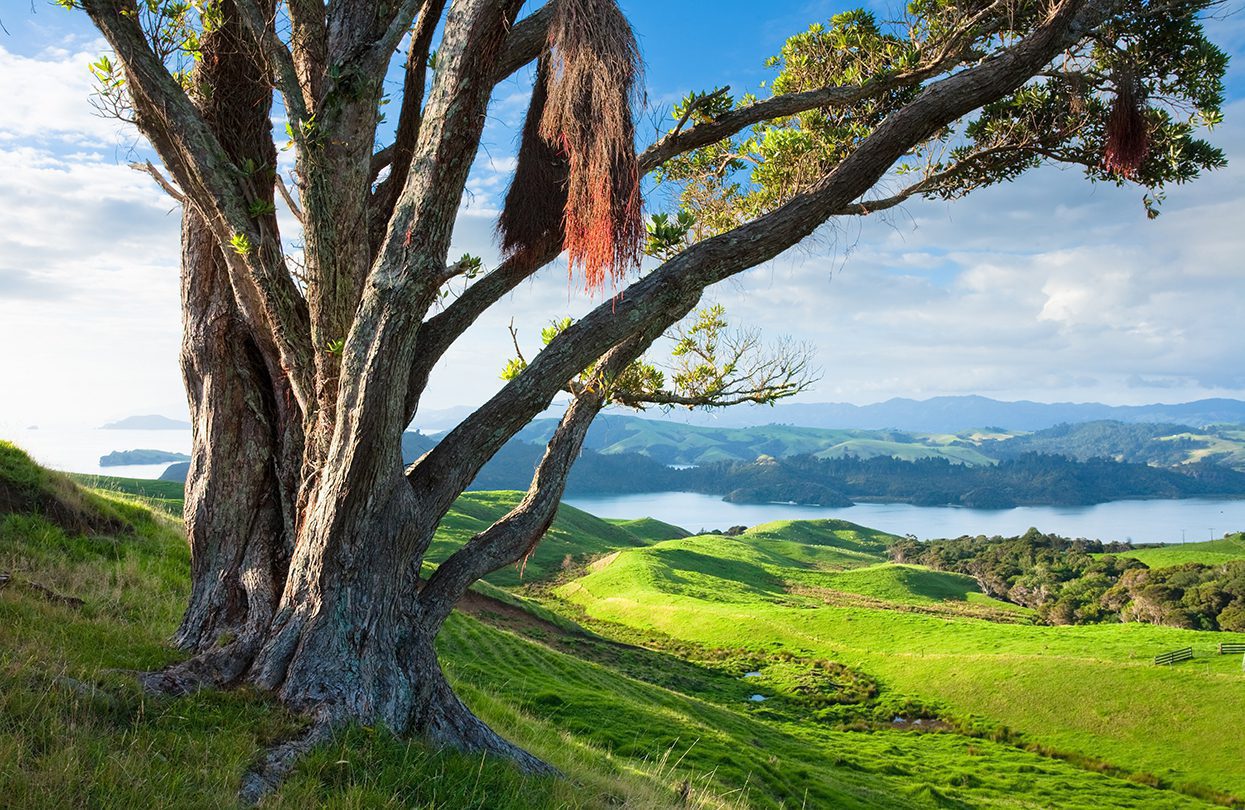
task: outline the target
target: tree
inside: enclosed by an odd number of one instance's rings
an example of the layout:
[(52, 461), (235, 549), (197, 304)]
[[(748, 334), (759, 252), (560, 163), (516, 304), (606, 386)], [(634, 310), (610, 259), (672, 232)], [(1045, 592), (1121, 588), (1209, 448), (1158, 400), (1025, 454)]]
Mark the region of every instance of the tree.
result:
[[(520, 19), (522, 0), (216, 0), (61, 0), (87, 13), (116, 54), (95, 64), (102, 106), (133, 121), (164, 164), (144, 167), (183, 203), (183, 365), (196, 435), (185, 504), (194, 589), (176, 640), (192, 657), (144, 681), (165, 691), (253, 684), (316, 719), (307, 738), (274, 751), (246, 789), (257, 796), (303, 748), (345, 723), (380, 724), (457, 748), (501, 754), (536, 772), (548, 766), (497, 736), (457, 699), (438, 666), (433, 643), (441, 624), (473, 581), (530, 553), (553, 518), (568, 474), (594, 416), (608, 403), (706, 405), (782, 397), (808, 382), (806, 358), (798, 351), (751, 364), (753, 338), (725, 339), (720, 312), (707, 311), (681, 332), (681, 361), (669, 384), (641, 355), (697, 307), (706, 288), (792, 248), (833, 218), (869, 215), (917, 196), (954, 198), (1051, 161), (1080, 166), (1091, 180), (1140, 185), (1154, 214), (1165, 187), (1224, 164), (1223, 155), (1196, 135), (1218, 119), (1226, 57), (1205, 39), (1198, 20), (1212, 0), (913, 0), (904, 19), (883, 25), (867, 12), (844, 13), (787, 41), (768, 97), (732, 97), (726, 88), (692, 93), (674, 111), (674, 125), (636, 155), (633, 105), (640, 60), (631, 29), (612, 0), (555, 0)], [(589, 288), (619, 292), (576, 323), (557, 323), (539, 355), (511, 363), (504, 388), (404, 470), (399, 437), (416, 413), (430, 372), (474, 319), (564, 251)], [(536, 81), (517, 168), (499, 228), (506, 258), (487, 272), (471, 257), (449, 260), (451, 231), (496, 83), (534, 62)], [(423, 556), (441, 519), (483, 464), (562, 390), (573, 396), (520, 505), (427, 574)], [(376, 149), (386, 73), (401, 46), (404, 78), (394, 141)], [(269, 120), (278, 96), (296, 163), (293, 191), (279, 178)], [(277, 194), (301, 222), (301, 259), (287, 257), (276, 214)], [(642, 196), (652, 182), (673, 189), (677, 204), (643, 224)], [(443, 293), (451, 282), (465, 288), (448, 304)], [(658, 261), (641, 272), (642, 249)]]

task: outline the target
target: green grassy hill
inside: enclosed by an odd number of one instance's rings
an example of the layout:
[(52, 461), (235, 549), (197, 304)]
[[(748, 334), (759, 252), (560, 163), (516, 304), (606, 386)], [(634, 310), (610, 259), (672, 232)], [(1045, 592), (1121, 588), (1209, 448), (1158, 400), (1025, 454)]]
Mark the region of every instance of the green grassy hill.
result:
[[(558, 766), (566, 780), (526, 779), (508, 768), (394, 739), (381, 730), (355, 729), (311, 754), (264, 807), (663, 808), (1201, 807), (1239, 791), (1242, 766), (1221, 730), (1237, 727), (1242, 683), (1235, 661), (1205, 659), (1163, 671), (1124, 653), (1189, 642), (1201, 651), (1212, 635), (1145, 627), (1049, 628), (967, 619), (953, 611), (977, 608), (968, 582), (884, 562), (888, 535), (840, 521), (776, 522), (735, 537), (682, 537), (650, 520), (618, 525), (564, 508), (549, 544), (533, 555), (520, 586), (515, 570), (482, 585), (450, 620), (438, 643), (446, 671), (469, 705), (502, 733)], [(241, 775), (269, 744), (294, 734), (300, 722), (254, 692), (204, 693), (175, 700), (142, 696), (128, 671), (154, 669), (179, 657), (166, 645), (186, 597), (189, 556), (177, 520), (135, 498), (167, 499), (157, 493), (86, 492), (0, 443), (0, 493), (25, 492), (0, 511), (0, 643), (0, 805), (20, 807), (224, 807), (233, 804)], [(515, 503), (513, 493), (478, 493), (460, 501), (437, 543), (441, 554)], [(1080, 700), (1056, 702), (1033, 679), (1053, 674)], [(1216, 706), (1218, 725), (1209, 729), (1202, 706)], [(76, 513), (47, 508), (53, 501), (77, 504)], [(1186, 756), (1200, 734), (1199, 757)]]
[[(1138, 424), (1107, 420), (1056, 425), (1032, 433), (991, 429), (965, 431), (958, 434), (932, 434), (895, 430), (837, 429), (772, 425), (743, 428), (725, 428), (687, 425), (673, 422), (613, 414), (600, 417), (591, 429), (587, 446), (604, 454), (641, 453), (665, 464), (700, 465), (724, 461), (752, 461), (762, 454), (778, 458), (807, 454), (822, 458), (890, 456), (906, 460), (940, 457), (968, 465), (988, 465), (1029, 452), (1063, 455), (1082, 460), (1101, 458), (1167, 466), (1210, 460), (1239, 469), (1245, 468), (1245, 429), (1235, 424), (1196, 429), (1176, 424)], [(557, 419), (533, 421), (519, 436), (520, 440), (544, 444), (556, 426)]]
[[(737, 538), (691, 538), (620, 553), (583, 577), (558, 587), (556, 594), (593, 627), (626, 627), (627, 638), (677, 641), (753, 653), (780, 651), (828, 659), (852, 666), (877, 679), (886, 692), (932, 706), (958, 724), (986, 723), (1005, 737), (1016, 733), (1030, 744), (1070, 758), (1089, 758), (1198, 795), (1245, 795), (1245, 763), (1227, 740), (1245, 720), (1245, 680), (1237, 657), (1212, 655), (1217, 642), (1237, 636), (1135, 624), (1070, 627), (1037, 626), (1027, 623), (1024, 612), (981, 596), (966, 578), (884, 563), (853, 567), (842, 557), (821, 558), (816, 545), (802, 558), (744, 536)], [(1154, 667), (1151, 656), (1183, 645), (1196, 648), (1196, 661), (1174, 668)]]
[[(958, 463), (993, 464), (993, 460), (975, 449), (971, 443), (953, 437), (920, 435), (896, 431), (814, 428), (779, 425), (734, 429), (691, 426), (672, 422), (617, 415), (607, 415), (598, 418), (591, 429), (587, 446), (604, 454), (641, 453), (665, 464), (700, 465), (724, 461), (752, 461), (761, 455), (780, 457), (808, 454), (824, 458), (893, 456), (905, 459), (943, 457)], [(557, 420), (537, 420), (518, 435), (520, 440), (544, 444), (556, 427)]]
[(1209, 564), (1225, 563), (1232, 560), (1245, 558), (1245, 533), (1237, 533), (1218, 540), (1204, 542), (1141, 548), (1133, 550), (1120, 552), (1118, 556), (1132, 557), (1140, 560), (1153, 569), (1191, 562)]

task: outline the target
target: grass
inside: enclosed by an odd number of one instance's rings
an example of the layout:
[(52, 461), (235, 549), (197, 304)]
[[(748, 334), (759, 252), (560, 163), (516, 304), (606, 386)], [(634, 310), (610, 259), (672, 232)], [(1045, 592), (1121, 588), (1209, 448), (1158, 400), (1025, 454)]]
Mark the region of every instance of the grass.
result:
[[(650, 543), (652, 537), (667, 534), (666, 530), (656, 531), (657, 521), (641, 522), (636, 533), (625, 522), (618, 524), (601, 519), (563, 503), (559, 509), (553, 525), (533, 554), (525, 563), (494, 572), (486, 579), (490, 584), (515, 587), (526, 581), (541, 580), (581, 563), (592, 557), (623, 548), (642, 547)], [(458, 499), (452, 512), (444, 519), (428, 554), (431, 561), (440, 561), (476, 533), (483, 530), (514, 507), (524, 495), (519, 492), (466, 492)]]
[(607, 519), (607, 521), (627, 530), (632, 534), (647, 542), (658, 542), (664, 540), (688, 537), (691, 533), (680, 527), (648, 517), (633, 519)]
[(1152, 568), (1168, 567), (1185, 563), (1222, 564), (1233, 560), (1245, 558), (1245, 533), (1236, 533), (1217, 540), (1203, 542), (1143, 548), (1121, 552), (1117, 555), (1136, 558)]
[[(766, 524), (738, 537), (661, 538), (671, 526), (614, 524), (564, 509), (555, 528), (566, 545), (536, 552), (520, 588), (516, 572), (478, 587), (478, 596), (501, 608), (454, 614), (439, 640), (442, 662), (460, 694), (489, 724), (562, 769), (566, 780), (525, 778), (503, 764), (428, 749), (378, 729), (355, 728), (310, 754), (266, 806), (505, 808), (673, 807), (1020, 808), (1067, 806), (1164, 808), (1205, 806), (1215, 782), (1188, 778), (1203, 796), (1163, 789), (1172, 780), (1127, 757), (1075, 755), (1052, 740), (1005, 730), (998, 721), (1017, 717), (1016, 705), (1001, 706), (992, 720), (952, 717), (953, 689), (935, 699), (905, 686), (947, 668), (969, 688), (989, 692), (1025, 673), (1022, 662), (1048, 654), (1072, 662), (1095, 646), (1076, 675), (1095, 687), (1093, 665), (1127, 676), (1115, 690), (1118, 699), (1179, 713), (1185, 706), (1158, 707), (1150, 667), (1117, 665), (1119, 637), (1067, 639), (1042, 628), (945, 619), (900, 611), (832, 607), (792, 591), (795, 575), (841, 577), (884, 597), (915, 602), (972, 593), (959, 583), (925, 582), (879, 562), (890, 536), (838, 521)], [(43, 515), (6, 514), (0, 524), (0, 569), (15, 576), (0, 592), (0, 806), (219, 807), (233, 803), (241, 775), (269, 744), (293, 734), (302, 721), (252, 692), (205, 693), (173, 700), (141, 695), (125, 671), (153, 669), (178, 658), (166, 643), (186, 598), (189, 558), (177, 521), (118, 492), (79, 495), (123, 524), (112, 534), (67, 532)], [(459, 503), (437, 548), (443, 552), (515, 503), (515, 494), (474, 493)], [(1178, 680), (1201, 701), (1231, 701), (1229, 694), (1202, 689), (1228, 676), (1201, 660), (1160, 674)], [(583, 576), (557, 586), (567, 600), (548, 600), (549, 582), (541, 578)], [(33, 585), (78, 598), (80, 605), (51, 599)], [(1221, 759), (1204, 764), (1231, 774), (1241, 766)], [(890, 589), (912, 582), (908, 595)], [(1221, 728), (1235, 727), (1230, 710)], [(591, 617), (587, 631), (573, 620)]]
[[(1245, 678), (1235, 657), (1211, 655), (1218, 641), (1242, 639), (1240, 635), (1206, 633), (1137, 624), (1072, 627), (1046, 627), (898, 609), (902, 604), (973, 597), (966, 584), (896, 566), (876, 565), (837, 572), (816, 567), (817, 546), (811, 546), (806, 559), (776, 554), (772, 543), (754, 542), (746, 535), (739, 538), (691, 538), (620, 553), (606, 565), (559, 587), (555, 593), (588, 621), (627, 628), (635, 639), (670, 638), (711, 647), (757, 652), (779, 651), (843, 662), (877, 679), (885, 691), (935, 706), (962, 723), (984, 722), (1030, 743), (1072, 756), (1101, 760), (1112, 767), (1199, 795), (1245, 795), (1245, 765), (1228, 740), (1245, 721)], [(1154, 667), (1149, 661), (1157, 652), (1192, 645), (1199, 655), (1194, 662), (1171, 668)], [(830, 599), (808, 583), (872, 596), (881, 603)]]

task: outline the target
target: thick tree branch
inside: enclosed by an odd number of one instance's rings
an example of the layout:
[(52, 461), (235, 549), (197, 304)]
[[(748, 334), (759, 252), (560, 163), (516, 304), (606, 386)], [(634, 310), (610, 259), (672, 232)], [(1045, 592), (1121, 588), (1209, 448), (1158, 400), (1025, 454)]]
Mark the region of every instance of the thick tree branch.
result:
[(204, 216), (220, 244), (229, 245), (235, 238), (243, 240), (251, 250), (225, 250), (231, 279), (242, 310), (253, 329), (272, 332), (296, 397), (305, 408), (312, 383), (306, 308), (285, 267), (274, 222), (252, 217), (244, 178), (186, 94), (152, 50), (135, 14), (127, 13), (123, 7), (105, 0), (87, 0), (83, 7), (120, 58), (140, 117), (139, 123), (178, 184)]
[(580, 453), (591, 423), (604, 405), (604, 400), (599, 392), (585, 394), (572, 400), (549, 442), (524, 498), (516, 507), (484, 531), (474, 536), (438, 567), (419, 594), (422, 617), (436, 629), (445, 620), (472, 583), (491, 572), (517, 562), (530, 554), (553, 522), (573, 464)]
[(961, 49), (940, 48), (933, 59), (913, 70), (874, 78), (859, 84), (822, 87), (811, 90), (774, 96), (728, 112), (712, 120), (683, 130), (680, 125), (659, 139), (641, 153), (639, 160), (641, 173), (648, 173), (672, 158), (690, 151), (713, 144), (735, 135), (753, 125), (819, 108), (848, 106), (897, 89), (915, 86), (946, 71), (963, 61), (968, 53), (967, 44), (957, 39)]
[[(506, 80), (525, 65), (534, 61), (547, 46), (549, 25), (552, 18), (553, 0), (515, 24), (507, 38), (506, 43), (493, 74), (494, 85)], [(388, 166), (394, 155), (394, 145), (390, 144), (374, 154), (371, 166), (371, 179), (374, 183), (381, 171)]]
[(554, 260), (562, 250), (561, 243), (552, 243), (505, 259), (501, 265), (475, 282), (441, 312), (426, 321), (419, 332), (419, 353), (412, 370), (407, 399), (408, 423), (414, 416), (418, 402), (433, 369), (451, 346), (483, 313), (538, 270)]
[(487, 459), (543, 408), (571, 377), (628, 335), (664, 330), (692, 309), (704, 287), (773, 258), (806, 237), (833, 215), (871, 188), (908, 149), (969, 112), (1014, 90), (1065, 48), (1078, 40), (1115, 8), (1114, 0), (1064, 0), (1033, 33), (995, 56), (927, 87), (915, 100), (894, 113), (821, 182), (770, 213), (726, 233), (694, 245), (630, 287), (622, 296), (602, 305), (554, 339), (524, 372), (462, 423), (407, 473), (417, 493), (428, 497), (427, 506), (442, 515)]
[(290, 47), (305, 104), (314, 105), (321, 96), (323, 79), (327, 68), (327, 46), (326, 9), (324, 0), (287, 0), (286, 7), (290, 20)]
[(394, 143), (388, 149), (389, 174), (373, 193), (369, 206), (369, 230), (372, 246), (378, 247), (386, 226), (393, 212), (399, 193), (406, 183), (418, 138), (421, 124), (429, 57), (434, 34), (444, 9), (445, 0), (425, 0), (412, 33), (407, 54), (402, 99)]
[(297, 134), (310, 115), (308, 101), (305, 97), (293, 56), (290, 50), (275, 33), (275, 21), (271, 15), (264, 14), (255, 0), (234, 0), (239, 14), (248, 31), (259, 45), (267, 63), (275, 86), (281, 93), (293, 131)]
[(495, 84), (504, 80), (527, 64), (535, 60), (548, 45), (548, 29), (553, 16), (554, 2), (552, 0), (514, 25), (506, 41), (505, 47), (493, 73), (493, 80)]

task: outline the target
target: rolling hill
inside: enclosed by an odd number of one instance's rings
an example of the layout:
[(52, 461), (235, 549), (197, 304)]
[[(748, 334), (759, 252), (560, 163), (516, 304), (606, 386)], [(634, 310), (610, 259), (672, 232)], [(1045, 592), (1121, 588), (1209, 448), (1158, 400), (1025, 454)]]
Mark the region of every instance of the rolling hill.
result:
[(1120, 556), (1126, 556), (1140, 560), (1152, 568), (1180, 565), (1186, 563), (1198, 563), (1214, 565), (1245, 558), (1245, 533), (1236, 533), (1217, 540), (1201, 542), (1148, 547), (1120, 552)]
[[(928, 437), (893, 431), (831, 429), (772, 425), (733, 429), (694, 426), (630, 416), (602, 415), (591, 426), (585, 446), (603, 455), (640, 454), (666, 465), (695, 466), (724, 461), (752, 461), (761, 456), (783, 457), (799, 455), (811, 455), (822, 458), (893, 456), (908, 459), (936, 457), (967, 464), (989, 464), (994, 462), (966, 442), (947, 436)], [(536, 420), (519, 433), (517, 439), (538, 444), (546, 443), (557, 425), (557, 420)]]
[[(1137, 625), (1061, 628), (1033, 626), (1025, 615), (980, 596), (970, 579), (885, 562), (890, 535), (842, 521), (777, 522), (754, 527), (737, 537), (698, 536), (652, 521), (608, 522), (565, 508), (523, 574), (510, 569), (477, 588), (448, 622), (437, 647), (457, 691), (487, 722), (557, 766), (567, 779), (536, 779), (369, 729), (352, 729), (309, 755), (265, 807), (402, 806), (473, 808), (866, 808), (1027, 807), (1177, 808), (1240, 804), (1245, 769), (1226, 730), (1241, 725), (1239, 661), (1206, 655), (1220, 635)], [(265, 747), (294, 733), (300, 722), (257, 693), (204, 693), (159, 701), (140, 694), (127, 672), (157, 668), (179, 657), (166, 643), (186, 597), (189, 556), (176, 519), (148, 507), (173, 501), (160, 485), (94, 477), (90, 491), (36, 467), (10, 444), (0, 446), (0, 691), (0, 797), (17, 806), (219, 807), (233, 805), (241, 775)], [(514, 493), (475, 493), (458, 502), (435, 548), (438, 557), (514, 503)], [(1173, 668), (1155, 668), (1147, 659), (1156, 649), (1194, 645), (1198, 659)]]
[(924, 400), (894, 398), (883, 402), (860, 406), (844, 403), (780, 403), (772, 408), (735, 408), (713, 413), (672, 411), (666, 418), (679, 423), (733, 428), (763, 425), (774, 422), (826, 428), (875, 430), (888, 429), (932, 433), (955, 433), (990, 425), (1014, 431), (1036, 431), (1063, 423), (1115, 420), (1129, 423), (1162, 422), (1203, 426), (1221, 424), (1245, 424), (1245, 402), (1233, 399), (1215, 398), (1175, 404), (1155, 404), (1136, 406), (1112, 406), (1099, 403), (1043, 403), (1028, 401), (1001, 401), (981, 396), (938, 396)]

